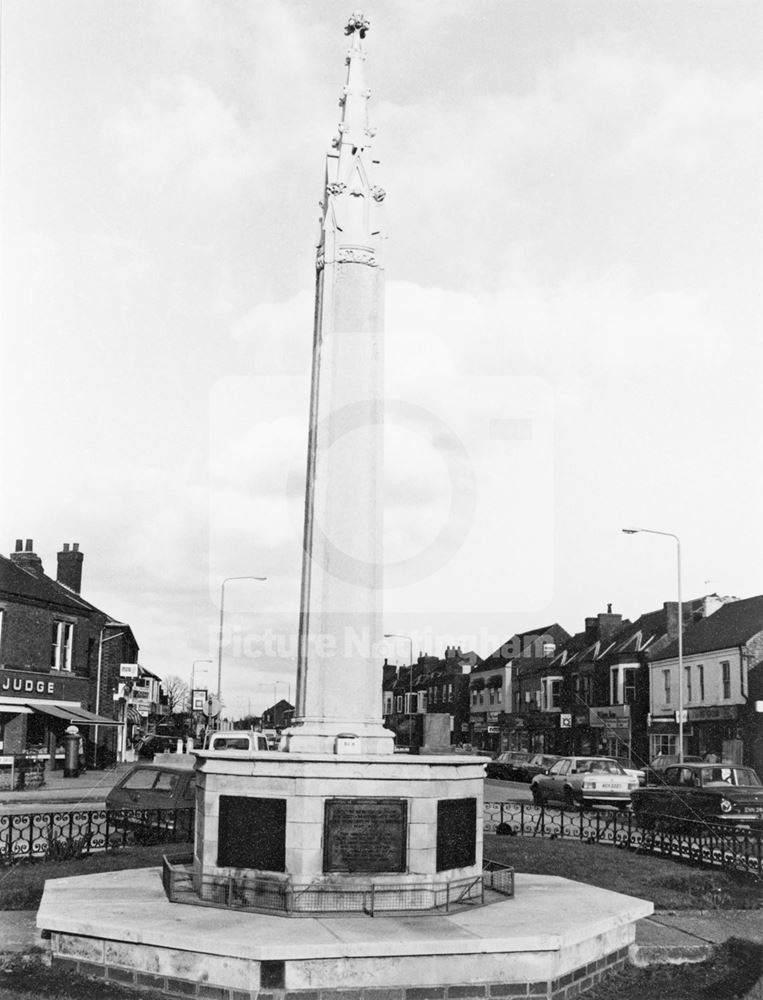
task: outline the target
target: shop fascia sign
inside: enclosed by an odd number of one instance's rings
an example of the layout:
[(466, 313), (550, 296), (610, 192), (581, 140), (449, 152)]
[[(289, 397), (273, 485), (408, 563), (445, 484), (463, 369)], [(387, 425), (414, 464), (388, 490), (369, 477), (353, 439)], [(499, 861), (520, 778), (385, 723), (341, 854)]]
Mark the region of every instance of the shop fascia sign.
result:
[(137, 663), (120, 663), (120, 677), (125, 678), (137, 678), (139, 675), (139, 667)]
[(62, 698), (71, 691), (71, 682), (87, 685), (87, 680), (67, 672), (64, 677), (50, 679), (32, 671), (21, 671), (3, 670), (0, 680), (0, 693), (14, 693), (24, 695), (44, 696)]
[(596, 728), (602, 728), (606, 727), (615, 728), (620, 728), (627, 727), (630, 721), (630, 705), (616, 705), (612, 706), (591, 707), (590, 712), (590, 717), (589, 726)]

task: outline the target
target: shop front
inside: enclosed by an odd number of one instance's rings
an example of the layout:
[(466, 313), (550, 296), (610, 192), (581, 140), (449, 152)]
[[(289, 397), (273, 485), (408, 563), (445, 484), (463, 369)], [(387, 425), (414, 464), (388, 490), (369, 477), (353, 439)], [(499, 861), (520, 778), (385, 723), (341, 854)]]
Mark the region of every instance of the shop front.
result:
[(88, 679), (74, 676), (52, 677), (29, 671), (3, 670), (0, 676), (0, 787), (14, 787), (21, 769), (42, 776), (45, 771), (63, 767), (64, 757), (65, 731), (69, 725), (76, 725), (82, 734), (85, 746), (93, 726), (115, 726), (115, 720), (98, 716), (83, 707), (82, 702), (87, 700)]

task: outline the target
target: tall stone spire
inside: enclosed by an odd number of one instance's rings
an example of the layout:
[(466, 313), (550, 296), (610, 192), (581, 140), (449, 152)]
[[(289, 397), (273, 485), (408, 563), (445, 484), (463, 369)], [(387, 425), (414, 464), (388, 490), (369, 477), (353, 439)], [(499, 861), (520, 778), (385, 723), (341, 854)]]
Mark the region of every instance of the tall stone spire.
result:
[(371, 25), (361, 12), (355, 11), (351, 16), (345, 29), (351, 43), (346, 55), (347, 77), (339, 99), (342, 115), (326, 164), (321, 231), (317, 262), (319, 269), (326, 263), (355, 262), (381, 266), (381, 206), (386, 192), (374, 182), (374, 174), (378, 161), (372, 159), (371, 147), (375, 131), (368, 123), (368, 102), (370, 94), (365, 81), (365, 66), (366, 54), (363, 41)]
[(392, 753), (394, 735), (382, 726), (382, 630), (383, 322), (384, 296), (380, 217), (384, 191), (376, 185), (367, 110), (369, 96), (364, 77), (365, 50), (363, 42), (370, 25), (361, 12), (354, 12), (345, 29), (349, 42), (346, 83), (339, 98), (342, 111), (339, 133), (327, 155), (320, 238), (318, 243), (313, 361), (308, 448), (296, 708), (295, 721), (284, 742), (290, 752), (337, 753), (339, 736), (355, 735), (356, 740), (340, 742), (364, 754)]

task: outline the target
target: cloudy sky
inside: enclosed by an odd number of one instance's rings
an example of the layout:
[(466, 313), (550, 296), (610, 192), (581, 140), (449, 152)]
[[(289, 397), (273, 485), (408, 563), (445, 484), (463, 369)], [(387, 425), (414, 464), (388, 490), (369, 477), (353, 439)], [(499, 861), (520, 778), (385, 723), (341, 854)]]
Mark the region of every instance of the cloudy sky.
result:
[[(675, 597), (675, 549), (670, 539), (620, 533), (629, 524), (676, 532), (683, 542), (684, 595), (760, 593), (761, 589), (761, 121), (760, 8), (754, 1), (378, 2), (369, 5), (368, 70), (387, 229), (386, 631), (412, 635), (416, 648), (438, 653), (451, 641), (486, 654), (512, 633), (557, 621), (573, 632), (608, 603), (630, 619)], [(223, 694), (232, 715), (293, 693), (315, 246), (325, 151), (338, 123), (349, 3), (230, 0), (5, 0), (2, 12), (3, 365), (1, 550), (29, 536), (51, 574), (62, 541), (79, 541), (85, 554), (83, 594), (134, 628), (146, 668), (189, 679), (193, 660), (212, 658), (206, 678), (215, 687), (220, 586), (224, 577), (262, 575), (268, 581), (228, 583)], [(398, 639), (389, 656), (406, 660), (408, 643)]]

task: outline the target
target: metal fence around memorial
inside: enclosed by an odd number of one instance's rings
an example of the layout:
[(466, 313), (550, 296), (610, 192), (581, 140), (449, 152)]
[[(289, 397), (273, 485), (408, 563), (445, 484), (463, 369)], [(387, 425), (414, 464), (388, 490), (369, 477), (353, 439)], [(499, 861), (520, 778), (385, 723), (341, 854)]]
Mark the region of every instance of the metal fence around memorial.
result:
[(194, 808), (173, 810), (148, 809), (96, 810), (58, 810), (0, 815), (0, 864), (10, 864), (25, 860), (61, 860), (137, 844), (189, 843), (193, 838)]
[(417, 913), (446, 912), (484, 903), (486, 890), (506, 896), (514, 895), (514, 870), (505, 864), (486, 862), (483, 873), (447, 882), (425, 881), (414, 883), (391, 880), (380, 882), (358, 880), (355, 884), (343, 881), (329, 882), (314, 881), (302, 883), (285, 876), (248, 875), (244, 874), (193, 876), (189, 859), (169, 859), (164, 857), (162, 874), (164, 889), (170, 901), (253, 912), (274, 912), (289, 916), (308, 916), (320, 913), (362, 913), (372, 916), (398, 912)]
[(597, 808), (576, 807), (571, 809), (538, 806), (524, 802), (509, 801), (495, 803), (485, 802), (483, 813), (483, 832), (515, 836), (575, 840), (586, 843), (602, 844), (702, 866), (736, 871), (763, 880), (763, 828), (716, 823), (700, 819), (679, 819), (668, 816), (651, 817), (648, 829), (640, 826), (634, 813), (629, 810), (621, 811), (611, 807)]

